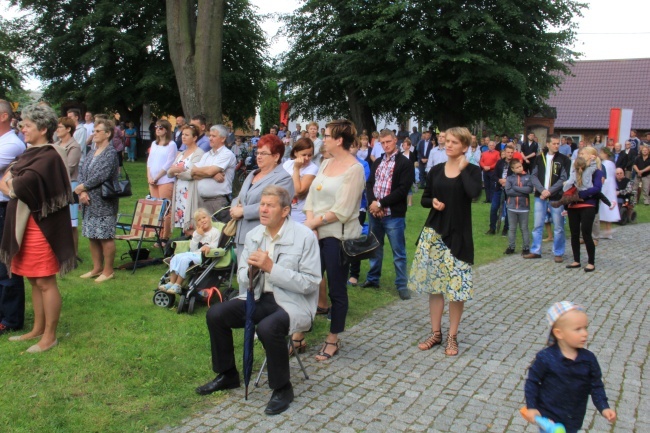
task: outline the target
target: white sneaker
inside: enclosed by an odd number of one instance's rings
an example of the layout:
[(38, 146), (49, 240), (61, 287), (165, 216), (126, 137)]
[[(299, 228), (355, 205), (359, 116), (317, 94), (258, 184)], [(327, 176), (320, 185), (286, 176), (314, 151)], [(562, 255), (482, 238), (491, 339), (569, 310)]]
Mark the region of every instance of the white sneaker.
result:
[(182, 290), (180, 285), (176, 284), (172, 284), (170, 288), (165, 291), (169, 294), (173, 294), (180, 295), (182, 294)]

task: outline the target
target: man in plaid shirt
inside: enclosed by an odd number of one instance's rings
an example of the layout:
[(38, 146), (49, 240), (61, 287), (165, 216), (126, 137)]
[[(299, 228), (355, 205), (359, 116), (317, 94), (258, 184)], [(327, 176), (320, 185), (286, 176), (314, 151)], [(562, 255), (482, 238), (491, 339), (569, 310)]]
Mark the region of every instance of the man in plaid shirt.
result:
[(374, 259), (370, 259), (370, 270), (362, 287), (379, 287), (383, 257), (384, 239), (387, 235), (393, 253), (396, 277), (395, 285), (401, 299), (406, 300), (411, 298), (407, 288), (407, 270), (405, 244), (405, 217), (407, 209), (407, 195), (414, 182), (414, 173), (413, 166), (409, 159), (401, 154), (397, 146), (397, 138), (391, 130), (385, 129), (380, 132), (380, 141), (384, 154), (375, 160), (372, 166), (366, 188), (367, 192), (370, 230), (377, 238), (381, 245)]

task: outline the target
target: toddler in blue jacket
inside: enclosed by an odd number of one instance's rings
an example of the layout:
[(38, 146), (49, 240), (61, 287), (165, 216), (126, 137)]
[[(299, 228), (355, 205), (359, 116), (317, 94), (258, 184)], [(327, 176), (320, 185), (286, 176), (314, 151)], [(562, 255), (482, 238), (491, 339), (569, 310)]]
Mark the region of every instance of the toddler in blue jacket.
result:
[(599, 365), (595, 355), (585, 348), (588, 336), (588, 319), (583, 307), (567, 301), (562, 301), (553, 305), (547, 312), (547, 319), (551, 327), (549, 338), (549, 346), (538, 353), (529, 371), (525, 386), (525, 395), (528, 412), (527, 420), (533, 424), (535, 416), (542, 416), (564, 425), (567, 433), (575, 433), (581, 428), (586, 411), (587, 402), (589, 395), (600, 413), (611, 423), (616, 420), (616, 412), (609, 407)]

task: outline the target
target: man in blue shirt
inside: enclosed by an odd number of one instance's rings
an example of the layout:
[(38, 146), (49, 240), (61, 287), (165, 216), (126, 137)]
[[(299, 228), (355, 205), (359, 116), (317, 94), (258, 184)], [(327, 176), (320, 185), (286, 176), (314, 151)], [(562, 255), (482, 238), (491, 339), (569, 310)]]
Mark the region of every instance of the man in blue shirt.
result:
[[(25, 295), (23, 277), (15, 274), (9, 277), (5, 264), (0, 262), (0, 335), (17, 330), (22, 329), (24, 323)], [(11, 127), (13, 113), (10, 103), (4, 100), (0, 100), (0, 176), (4, 175), (5, 171), (10, 163), (14, 161), (16, 157), (24, 152), (26, 148), (25, 144), (19, 139)], [(4, 226), (6, 207), (10, 198), (0, 193), (0, 239)]]

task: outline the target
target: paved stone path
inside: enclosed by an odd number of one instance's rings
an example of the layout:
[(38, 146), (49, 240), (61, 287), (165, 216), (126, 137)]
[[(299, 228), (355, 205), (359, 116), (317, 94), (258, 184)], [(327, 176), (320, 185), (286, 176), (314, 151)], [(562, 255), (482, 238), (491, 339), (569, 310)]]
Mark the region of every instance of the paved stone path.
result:
[[(376, 311), (369, 317), (343, 334), (341, 352), (327, 363), (313, 361), (316, 345), (303, 357), (310, 379), (304, 380), (295, 360), (291, 359), (292, 377), (296, 398), (288, 411), (278, 416), (265, 416), (263, 411), (271, 395), (265, 383), (253, 391), (245, 402), (243, 388), (231, 392), (216, 406), (183, 421), (180, 427), (166, 427), (163, 432), (267, 431), (376, 432), (420, 431), (439, 432), (537, 432), (536, 428), (525, 423), (517, 411), (524, 403), (523, 389), (527, 369), (537, 352), (543, 348), (548, 334), (544, 311), (554, 302), (567, 299), (585, 305), (590, 319), (590, 349), (598, 356), (610, 405), (616, 409), (619, 418), (615, 426), (610, 426), (590, 402), (583, 427), (587, 432), (650, 432), (650, 366), (648, 362), (650, 330), (649, 304), (650, 270), (648, 263), (650, 225), (633, 225), (617, 229), (613, 240), (602, 240), (597, 248), (596, 272), (588, 274), (579, 269), (564, 269), (571, 253), (568, 243), (565, 264), (554, 264), (549, 245), (544, 244), (543, 259), (524, 261), (520, 256), (509, 256), (490, 264), (475, 268), (476, 296), (466, 307), (459, 334), (460, 354), (456, 357), (446, 357), (441, 346), (426, 352), (419, 351), (415, 344), (427, 335), (429, 329), (426, 296), (415, 296), (411, 301), (400, 301)], [(448, 328), (445, 315), (443, 332)]]

